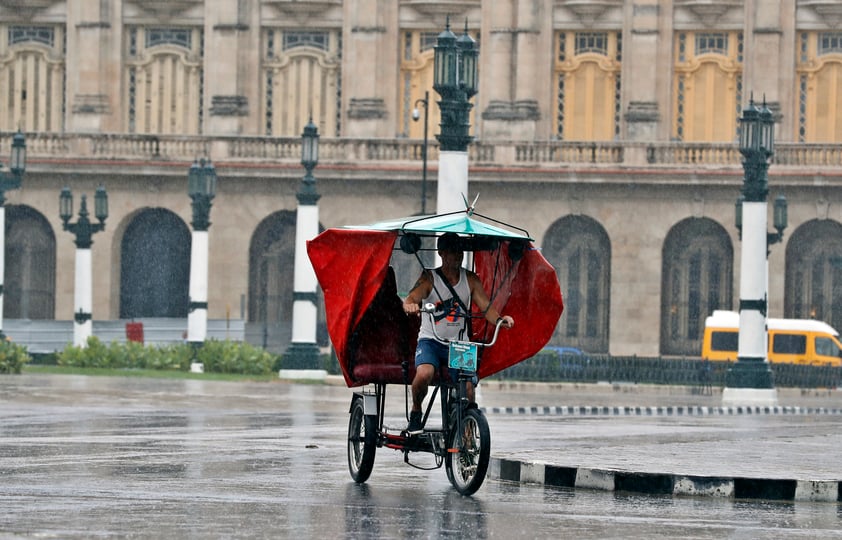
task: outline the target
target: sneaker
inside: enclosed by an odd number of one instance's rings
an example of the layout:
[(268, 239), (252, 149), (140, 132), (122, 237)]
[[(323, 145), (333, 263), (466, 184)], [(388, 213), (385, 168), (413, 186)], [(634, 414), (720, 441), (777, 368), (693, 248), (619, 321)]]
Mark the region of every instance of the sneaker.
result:
[(406, 431), (410, 433), (415, 433), (423, 431), (422, 420), (422, 413), (419, 411), (411, 411), (410, 416), (409, 423)]

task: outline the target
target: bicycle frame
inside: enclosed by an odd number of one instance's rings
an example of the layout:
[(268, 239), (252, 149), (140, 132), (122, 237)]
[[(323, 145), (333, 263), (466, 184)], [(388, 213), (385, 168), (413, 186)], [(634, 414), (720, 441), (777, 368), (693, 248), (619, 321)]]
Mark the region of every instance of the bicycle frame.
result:
[[(469, 402), (467, 398), (467, 383), (473, 376), (473, 372), (456, 368), (456, 381), (450, 381), (446, 375), (447, 367), (439, 371), (439, 379), (435, 384), (422, 419), (423, 430), (420, 434), (410, 435), (404, 431), (391, 434), (384, 424), (386, 384), (374, 384), (374, 393), (362, 391), (358, 393), (364, 400), (366, 415), (377, 416), (377, 446), (394, 449), (404, 453), (404, 462), (416, 468), (423, 468), (409, 462), (409, 452), (426, 452), (436, 455), (436, 468), (441, 467), (443, 458), (449, 453), (459, 452), (461, 444), (451, 448), (445, 443), (453, 439), (452, 427), (459, 431), (462, 427), (465, 410), (476, 405)], [(440, 404), (442, 421), (440, 429), (426, 428), (427, 421), (435, 404), (438, 395)], [(490, 347), (496, 342), (502, 321), (498, 321), (491, 341), (487, 343), (473, 342), (461, 342), (483, 347)], [(427, 304), (422, 311), (427, 314), (431, 313), (433, 308), (432, 304)], [(451, 341), (440, 338), (436, 333), (436, 338), (444, 344)], [(451, 415), (455, 415), (455, 421), (450, 421)], [(456, 439), (459, 444), (461, 439)]]

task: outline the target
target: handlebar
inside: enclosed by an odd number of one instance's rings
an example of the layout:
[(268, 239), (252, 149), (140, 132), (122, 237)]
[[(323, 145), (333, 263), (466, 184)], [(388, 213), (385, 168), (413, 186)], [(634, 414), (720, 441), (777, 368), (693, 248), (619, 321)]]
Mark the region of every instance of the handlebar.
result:
[[(494, 333), (490, 342), (486, 343), (480, 342), (465, 341), (463, 342), (468, 343), (482, 347), (489, 347), (495, 345), (499, 331), (503, 322), (500, 318), (496, 323)], [(432, 318), (432, 315), (435, 311), (435, 304), (431, 303), (427, 303), (421, 307), (421, 312), (429, 314)], [(438, 341), (444, 343), (449, 343), (452, 341), (460, 341), (458, 340), (452, 340), (440, 337), (437, 332), (435, 324), (432, 324), (432, 329), (435, 336)]]

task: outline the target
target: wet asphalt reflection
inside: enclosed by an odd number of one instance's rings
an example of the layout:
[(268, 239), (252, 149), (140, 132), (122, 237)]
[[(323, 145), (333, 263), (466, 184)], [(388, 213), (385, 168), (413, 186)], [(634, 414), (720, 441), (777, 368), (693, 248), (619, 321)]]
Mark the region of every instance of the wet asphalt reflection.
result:
[[(349, 478), (345, 445), (350, 391), (346, 388), (282, 383), (234, 383), (102, 377), (25, 375), (0, 377), (0, 502), (0, 537), (272, 538), (668, 538), (681, 537), (708, 538), (842, 538), (842, 514), (837, 504), (803, 503), (790, 504), (643, 496), (544, 488), (488, 480), (474, 497), (461, 497), (450, 487), (443, 470), (419, 471), (403, 464), (400, 453), (380, 448), (369, 483), (357, 486)], [(492, 417), (492, 440), (504, 446), (525, 435), (522, 418)], [(526, 429), (546, 430), (529, 422)]]

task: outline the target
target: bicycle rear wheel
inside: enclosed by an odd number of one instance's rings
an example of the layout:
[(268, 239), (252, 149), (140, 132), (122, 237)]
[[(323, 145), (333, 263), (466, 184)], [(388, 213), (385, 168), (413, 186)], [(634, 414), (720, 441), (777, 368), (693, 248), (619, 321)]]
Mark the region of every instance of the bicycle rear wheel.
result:
[[(485, 478), (489, 464), (491, 441), (490, 430), (484, 414), (475, 408), (463, 410), (461, 426), (451, 425), (450, 431), (449, 450), (445, 458), (445, 465), (448, 478), (459, 493), (466, 496), (471, 495), (479, 489)], [(455, 414), (453, 417), (455, 425)]]
[(364, 414), (363, 398), (356, 396), (352, 399), (348, 432), (348, 459), (349, 469), (352, 479), (358, 483), (364, 483), (369, 477), (372, 471), (375, 457), (376, 445), (376, 417)]

